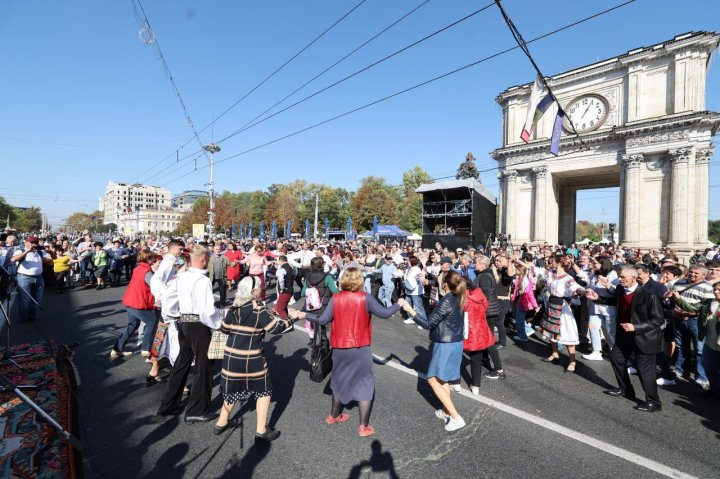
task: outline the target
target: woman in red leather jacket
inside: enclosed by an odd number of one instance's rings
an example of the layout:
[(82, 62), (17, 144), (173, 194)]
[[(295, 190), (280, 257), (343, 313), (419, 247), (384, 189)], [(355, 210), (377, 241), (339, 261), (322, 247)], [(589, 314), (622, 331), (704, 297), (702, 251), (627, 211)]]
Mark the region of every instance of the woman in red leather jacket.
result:
[(324, 312), (320, 314), (291, 310), (290, 316), (299, 319), (307, 319), (317, 324), (324, 325), (332, 321), (333, 325), (330, 333), (333, 367), (330, 383), (332, 391), (332, 404), (331, 413), (326, 419), (328, 425), (348, 421), (350, 415), (342, 413), (343, 405), (356, 400), (359, 405), (360, 418), (359, 435), (363, 437), (374, 434), (374, 427), (369, 425), (369, 418), (374, 395), (375, 383), (372, 354), (370, 348), (372, 332), (371, 314), (387, 319), (397, 312), (404, 300), (390, 307), (383, 307), (377, 299), (363, 291), (364, 281), (363, 273), (356, 267), (350, 267), (344, 272), (340, 281), (340, 292), (332, 296)]
[(468, 333), (463, 345), (463, 350), (470, 359), (471, 363), (471, 393), (478, 396), (482, 377), (482, 360), (484, 351), (487, 351), (496, 369), (484, 375), (490, 379), (505, 379), (505, 375), (497, 348), (494, 334), (489, 325), (486, 318), (486, 313), (488, 302), (481, 288), (471, 282), (466, 282), (468, 290), (466, 297), (464, 312), (468, 314)]

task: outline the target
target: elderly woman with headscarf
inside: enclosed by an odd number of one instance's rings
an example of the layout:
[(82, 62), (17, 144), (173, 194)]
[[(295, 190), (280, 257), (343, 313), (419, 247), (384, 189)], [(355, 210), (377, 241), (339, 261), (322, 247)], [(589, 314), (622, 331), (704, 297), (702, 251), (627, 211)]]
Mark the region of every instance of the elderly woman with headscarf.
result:
[(278, 334), (290, 327), (293, 321), (291, 318), (281, 319), (274, 316), (260, 299), (262, 292), (261, 281), (254, 276), (249, 276), (240, 281), (231, 312), (224, 318), (221, 329), (228, 335), (223, 357), (220, 386), (224, 401), (214, 430), (214, 434), (220, 434), (237, 426), (237, 419), (230, 420), (229, 417), (235, 403), (254, 396), (256, 400), (256, 412), (257, 416), (256, 439), (273, 441), (280, 435), (280, 431), (275, 430), (266, 424), (272, 392), (272, 385), (266, 360), (263, 350), (263, 340), (266, 333)]

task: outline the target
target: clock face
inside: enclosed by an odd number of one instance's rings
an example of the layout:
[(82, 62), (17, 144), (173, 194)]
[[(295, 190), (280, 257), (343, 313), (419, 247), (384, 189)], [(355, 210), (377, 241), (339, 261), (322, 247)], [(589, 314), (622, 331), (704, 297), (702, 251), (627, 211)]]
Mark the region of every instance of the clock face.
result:
[(567, 133), (574, 133), (568, 118), (571, 120), (578, 133), (586, 133), (598, 129), (606, 121), (609, 111), (609, 105), (607, 100), (602, 96), (595, 94), (585, 94), (574, 99), (564, 108), (567, 116), (564, 120), (563, 126)]

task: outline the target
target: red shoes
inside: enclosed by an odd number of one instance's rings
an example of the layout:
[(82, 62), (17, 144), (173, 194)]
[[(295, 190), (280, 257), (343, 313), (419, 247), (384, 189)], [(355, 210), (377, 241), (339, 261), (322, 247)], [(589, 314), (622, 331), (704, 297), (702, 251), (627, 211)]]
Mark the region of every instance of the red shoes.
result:
[(373, 435), (375, 431), (374, 427), (369, 425), (367, 426), (362, 426), (362, 424), (359, 428), (359, 436), (361, 437), (365, 437)]
[(349, 414), (343, 413), (338, 416), (334, 418), (333, 417), (329, 415), (325, 420), (327, 424), (331, 424), (340, 423), (347, 421), (350, 417)]

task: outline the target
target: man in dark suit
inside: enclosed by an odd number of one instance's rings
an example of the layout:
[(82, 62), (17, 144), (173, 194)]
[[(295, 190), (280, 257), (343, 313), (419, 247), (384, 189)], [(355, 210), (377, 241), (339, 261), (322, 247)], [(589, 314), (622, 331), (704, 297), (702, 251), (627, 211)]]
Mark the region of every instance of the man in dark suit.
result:
[(634, 408), (640, 411), (650, 412), (661, 411), (661, 406), (656, 381), (655, 357), (662, 349), (663, 333), (661, 329), (665, 322), (659, 298), (654, 294), (638, 285), (637, 278), (637, 271), (633, 265), (622, 266), (619, 276), (620, 287), (616, 288), (614, 297), (601, 298), (592, 290), (587, 290), (587, 297), (599, 304), (611, 304), (617, 307), (617, 322), (616, 341), (610, 355), (611, 362), (619, 387), (603, 391), (609, 395), (615, 397), (624, 396), (634, 400), (635, 395), (627, 369), (627, 361), (631, 354), (635, 352), (638, 375), (647, 399)]

